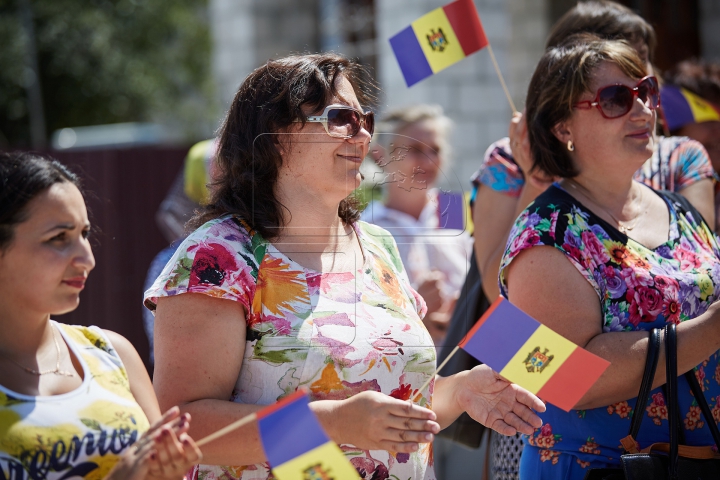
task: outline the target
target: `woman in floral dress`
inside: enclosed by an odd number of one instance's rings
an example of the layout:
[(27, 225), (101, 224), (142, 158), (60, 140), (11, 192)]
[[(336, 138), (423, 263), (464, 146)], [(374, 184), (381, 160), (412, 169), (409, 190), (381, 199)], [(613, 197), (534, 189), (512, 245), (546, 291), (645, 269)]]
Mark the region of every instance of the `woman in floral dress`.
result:
[[(649, 330), (671, 322), (678, 324), (678, 373), (695, 369), (717, 421), (719, 417), (720, 372), (717, 351), (720, 346), (720, 315), (715, 302), (720, 294), (720, 264), (717, 240), (699, 213), (683, 196), (654, 190), (632, 179), (634, 174), (652, 152), (658, 98), (657, 85), (634, 50), (624, 42), (604, 41), (586, 34), (547, 51), (539, 63), (528, 90), (527, 116), (530, 145), (536, 168), (547, 175), (561, 178), (521, 213), (512, 230), (501, 265), (500, 289), (514, 304), (575, 343), (612, 362), (609, 368), (570, 413), (552, 406), (542, 415), (544, 425), (527, 438), (520, 469), (521, 479), (583, 478), (588, 468), (619, 466), (621, 438), (627, 436), (631, 415), (646, 415), (638, 439), (641, 447), (668, 440), (667, 408), (660, 388), (666, 375), (661, 361), (656, 375), (650, 404), (635, 405), (645, 361)], [(679, 379), (679, 397), (687, 444), (708, 446), (713, 441), (684, 378)]]
[[(502, 380), (486, 366), (451, 377), (433, 379), (426, 388), (421, 388), (435, 372), (435, 349), (422, 320), (426, 305), (410, 285), (392, 237), (384, 230), (359, 221), (355, 201), (348, 197), (361, 181), (359, 166), (365, 157), (374, 125), (373, 115), (360, 107), (370, 99), (358, 66), (337, 55), (325, 54), (290, 57), (270, 62), (251, 73), (238, 90), (221, 131), (218, 154), (219, 176), (210, 205), (198, 221), (199, 227), (183, 243), (151, 289), (146, 292), (146, 306), (156, 310), (154, 383), (161, 404), (177, 403), (194, 417), (191, 433), (198, 439), (303, 387), (308, 389), (314, 401), (309, 404), (330, 436), (342, 448), (363, 479), (434, 479), (431, 445), (433, 435), (465, 411), (503, 434), (530, 433), (541, 424), (533, 409), (545, 410), (540, 400), (525, 390)], [(251, 424), (203, 447), (205, 463), (194, 470), (197, 478), (269, 479), (271, 474), (259, 441), (256, 424)]]

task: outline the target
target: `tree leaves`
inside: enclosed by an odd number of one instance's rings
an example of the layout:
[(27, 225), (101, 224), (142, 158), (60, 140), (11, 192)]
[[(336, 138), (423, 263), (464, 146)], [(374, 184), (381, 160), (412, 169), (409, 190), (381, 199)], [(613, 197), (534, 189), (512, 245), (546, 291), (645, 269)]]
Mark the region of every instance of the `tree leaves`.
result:
[[(159, 0), (31, 0), (32, 5), (48, 135), (59, 128), (130, 121), (154, 121), (169, 124), (193, 139), (206, 135), (212, 128), (212, 92), (210, 74), (211, 44), (207, 16), (207, 0), (177, 0), (170, 2)], [(0, 90), (0, 148), (5, 137), (8, 144), (21, 146), (30, 143), (24, 83), (27, 73), (25, 66), (25, 33), (20, 25), (16, 0), (0, 0)]]

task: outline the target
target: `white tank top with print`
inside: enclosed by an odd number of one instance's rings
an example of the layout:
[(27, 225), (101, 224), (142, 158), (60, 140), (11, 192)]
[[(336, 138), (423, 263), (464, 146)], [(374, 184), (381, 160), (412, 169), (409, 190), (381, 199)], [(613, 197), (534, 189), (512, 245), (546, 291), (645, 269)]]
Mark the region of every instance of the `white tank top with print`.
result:
[(61, 480), (83, 478), (91, 480), (99, 480), (105, 477), (118, 460), (121, 453), (136, 441), (150, 427), (145, 414), (132, 395), (126, 371), (120, 357), (99, 327), (68, 326), (53, 322), (83, 367), (84, 377), (81, 387), (67, 393), (53, 396), (31, 396), (19, 394), (0, 385), (0, 480), (42, 479)]

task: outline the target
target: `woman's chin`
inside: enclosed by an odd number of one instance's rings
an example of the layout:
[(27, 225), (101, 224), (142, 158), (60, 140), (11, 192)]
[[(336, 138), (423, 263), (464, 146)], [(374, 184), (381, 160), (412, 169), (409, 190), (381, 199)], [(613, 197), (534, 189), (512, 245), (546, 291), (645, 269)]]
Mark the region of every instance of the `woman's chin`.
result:
[(55, 306), (52, 310), (52, 315), (61, 315), (72, 312), (78, 308), (80, 302), (79, 293), (71, 296), (66, 297), (57, 302)]

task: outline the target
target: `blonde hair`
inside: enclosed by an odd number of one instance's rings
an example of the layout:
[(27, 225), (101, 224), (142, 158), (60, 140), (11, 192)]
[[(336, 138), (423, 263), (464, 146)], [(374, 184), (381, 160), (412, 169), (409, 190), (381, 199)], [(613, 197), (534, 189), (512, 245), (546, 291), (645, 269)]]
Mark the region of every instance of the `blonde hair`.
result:
[(386, 135), (380, 136), (380, 143), (387, 148), (392, 138), (396, 135), (400, 134), (403, 130), (412, 125), (427, 121), (432, 121), (440, 136), (440, 155), (445, 162), (449, 159), (451, 151), (449, 137), (454, 124), (452, 120), (444, 114), (443, 108), (439, 105), (435, 104), (416, 104), (411, 106), (395, 109), (385, 114), (378, 126), (378, 130), (393, 135)]

